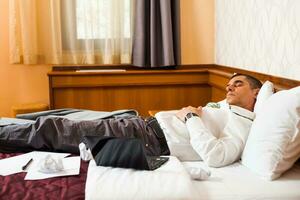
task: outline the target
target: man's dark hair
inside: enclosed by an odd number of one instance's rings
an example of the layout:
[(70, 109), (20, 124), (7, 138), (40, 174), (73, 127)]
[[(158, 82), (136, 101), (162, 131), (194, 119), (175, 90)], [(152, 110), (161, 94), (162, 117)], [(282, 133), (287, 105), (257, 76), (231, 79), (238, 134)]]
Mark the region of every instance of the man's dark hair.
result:
[(230, 79), (230, 80), (235, 77), (239, 76), (243, 76), (246, 77), (246, 78), (249, 83), (251, 88), (253, 89), (260, 88), (262, 87), (262, 83), (256, 78), (252, 76), (245, 74), (239, 73), (235, 73)]

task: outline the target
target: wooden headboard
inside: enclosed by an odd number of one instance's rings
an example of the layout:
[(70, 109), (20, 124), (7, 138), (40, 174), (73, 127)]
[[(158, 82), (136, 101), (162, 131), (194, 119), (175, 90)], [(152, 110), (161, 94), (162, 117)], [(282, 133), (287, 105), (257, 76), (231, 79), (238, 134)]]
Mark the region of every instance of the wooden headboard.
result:
[(147, 116), (149, 110), (162, 110), (179, 109), (184, 106), (190, 105), (195, 106), (204, 105), (208, 102), (213, 101), (218, 101), (224, 99), (226, 91), (225, 87), (229, 79), (233, 73), (244, 73), (252, 75), (263, 81), (268, 80), (272, 81), (275, 85), (277, 90), (287, 89), (300, 85), (300, 81), (291, 80), (267, 75), (224, 66), (214, 65), (192, 65), (188, 66), (182, 66), (175, 70), (147, 70), (135, 69), (128, 67), (114, 67), (125, 70), (105, 70), (95, 67), (90, 71), (84, 70), (87, 67), (55, 67), (52, 71), (48, 73), (49, 80), (50, 104), (50, 109), (65, 108), (76, 108), (97, 110), (110, 111), (120, 109), (137, 109), (141, 115)]

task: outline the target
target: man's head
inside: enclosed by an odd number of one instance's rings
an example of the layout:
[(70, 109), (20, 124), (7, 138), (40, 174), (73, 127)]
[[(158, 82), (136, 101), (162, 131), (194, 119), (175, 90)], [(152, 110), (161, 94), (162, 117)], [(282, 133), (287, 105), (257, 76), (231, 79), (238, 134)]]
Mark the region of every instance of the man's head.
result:
[(226, 99), (227, 103), (231, 105), (234, 105), (253, 111), (256, 100), (257, 95), (262, 85), (262, 83), (257, 79), (251, 76), (243, 74), (234, 74), (230, 79), (229, 83), (228, 83), (226, 88), (227, 92)]

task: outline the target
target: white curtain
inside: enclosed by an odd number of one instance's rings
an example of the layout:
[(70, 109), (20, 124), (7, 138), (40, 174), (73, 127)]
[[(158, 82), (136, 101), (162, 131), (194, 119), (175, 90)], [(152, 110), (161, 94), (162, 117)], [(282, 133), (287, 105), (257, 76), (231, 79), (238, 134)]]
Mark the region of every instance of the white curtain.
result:
[(10, 0), (10, 34), (10, 63), (36, 64), (40, 63), (49, 64), (126, 64), (131, 63), (132, 45), (132, 21), (134, 13), (133, 4), (133, 0)]

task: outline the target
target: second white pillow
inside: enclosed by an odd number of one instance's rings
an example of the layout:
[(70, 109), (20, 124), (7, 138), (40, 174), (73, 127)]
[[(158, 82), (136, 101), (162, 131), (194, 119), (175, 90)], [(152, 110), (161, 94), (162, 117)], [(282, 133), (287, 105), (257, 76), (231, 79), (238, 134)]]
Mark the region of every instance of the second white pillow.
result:
[(289, 169), (300, 156), (300, 86), (292, 89), (278, 92), (271, 96), (266, 102), (259, 113), (257, 115), (253, 123), (242, 157), (242, 164), (246, 166), (264, 178), (269, 180), (273, 180), (279, 177), (284, 172)]
[(266, 81), (262, 86), (257, 96), (256, 102), (254, 108), (254, 113), (258, 114), (263, 108), (264, 105), (268, 98), (274, 94), (274, 86), (272, 82), (268, 81)]

